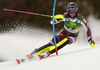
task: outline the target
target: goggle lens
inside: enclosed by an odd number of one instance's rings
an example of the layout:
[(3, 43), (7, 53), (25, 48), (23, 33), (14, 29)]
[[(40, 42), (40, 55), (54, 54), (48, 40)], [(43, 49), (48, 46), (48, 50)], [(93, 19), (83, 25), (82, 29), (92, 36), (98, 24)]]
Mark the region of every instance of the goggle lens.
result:
[(68, 10), (68, 14), (72, 14), (71, 13), (75, 14), (76, 12), (76, 10)]

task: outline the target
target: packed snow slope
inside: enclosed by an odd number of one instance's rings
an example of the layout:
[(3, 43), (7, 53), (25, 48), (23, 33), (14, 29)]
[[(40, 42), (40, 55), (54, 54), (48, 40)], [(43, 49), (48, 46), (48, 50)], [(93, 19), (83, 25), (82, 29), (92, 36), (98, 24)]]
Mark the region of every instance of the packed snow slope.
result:
[[(80, 32), (78, 39), (74, 44), (65, 46), (65, 47), (58, 52), (59, 56), (58, 54), (57, 57), (55, 53), (48, 58), (46, 58), (42, 60), (34, 60), (23, 63), (19, 65), (18, 66), (15, 60), (16, 58), (20, 58), (18, 59), (25, 57), (26, 54), (31, 53), (34, 49), (39, 47), (49, 42), (52, 37), (53, 37), (52, 33), (45, 30), (43, 30), (35, 28), (32, 29), (24, 27), (23, 28), (19, 28), (14, 31), (7, 33), (0, 34), (0, 56), (1, 56), (7, 61), (0, 63), (0, 70), (100, 70), (100, 44), (97, 44), (96, 47), (91, 48), (87, 41), (86, 36), (85, 30), (82, 27), (81, 30), (83, 32)], [(87, 19), (92, 31), (93, 37), (93, 38), (96, 42), (100, 42), (100, 30), (99, 32), (100, 25), (100, 21), (92, 17), (94, 16), (89, 16), (89, 18)]]

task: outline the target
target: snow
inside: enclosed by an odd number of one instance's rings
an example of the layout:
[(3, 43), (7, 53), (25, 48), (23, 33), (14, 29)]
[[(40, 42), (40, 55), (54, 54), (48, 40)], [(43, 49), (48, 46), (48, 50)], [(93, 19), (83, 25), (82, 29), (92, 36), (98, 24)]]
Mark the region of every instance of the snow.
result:
[[(43, 30), (35, 28), (18, 28), (20, 29), (16, 29), (16, 31), (12, 31), (8, 33), (1, 34), (0, 37), (0, 56), (1, 56), (7, 61), (0, 63), (0, 70), (36, 70), (34, 69), (39, 70), (100, 70), (100, 54), (99, 56), (100, 50), (100, 44), (97, 44), (96, 47), (91, 48), (86, 39), (86, 35), (85, 31), (81, 29), (82, 32), (80, 32), (78, 39), (74, 44), (68, 45), (66, 46), (57, 53), (60, 54), (56, 56), (55, 52), (52, 56), (51, 56), (42, 60), (34, 60), (23, 63), (19, 65), (16, 63), (15, 59), (18, 58), (23, 58), (26, 54), (31, 53), (34, 49), (43, 45), (49, 42), (53, 36), (52, 37), (52, 33), (45, 30)], [(100, 31), (98, 31), (100, 26), (100, 20), (95, 19), (93, 16), (89, 16), (88, 21), (89, 24), (91, 28), (93, 36), (93, 38), (96, 42), (100, 42)], [(96, 27), (93, 26), (95, 25)]]

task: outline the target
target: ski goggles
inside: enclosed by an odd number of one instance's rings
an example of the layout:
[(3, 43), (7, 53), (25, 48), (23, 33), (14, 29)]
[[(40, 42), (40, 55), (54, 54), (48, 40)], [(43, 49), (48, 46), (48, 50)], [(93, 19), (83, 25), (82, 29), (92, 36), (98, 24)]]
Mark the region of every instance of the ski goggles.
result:
[(69, 14), (73, 13), (74, 14), (78, 11), (75, 9), (71, 10), (67, 10), (67, 13)]

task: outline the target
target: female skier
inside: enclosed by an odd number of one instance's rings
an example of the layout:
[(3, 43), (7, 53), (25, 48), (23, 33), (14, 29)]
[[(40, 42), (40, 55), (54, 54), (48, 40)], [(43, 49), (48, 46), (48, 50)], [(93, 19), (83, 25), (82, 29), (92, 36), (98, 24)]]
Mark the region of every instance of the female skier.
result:
[[(79, 33), (80, 27), (82, 26), (86, 29), (88, 42), (90, 43), (91, 47), (94, 47), (96, 44), (93, 40), (92, 38), (91, 31), (87, 23), (87, 22), (84, 17), (79, 14), (78, 13), (78, 7), (76, 3), (72, 2), (71, 2), (67, 5), (66, 10), (67, 11), (64, 15), (63, 13), (64, 19), (58, 20), (59, 19), (55, 19), (54, 24), (61, 23), (59, 22), (64, 21), (64, 26), (62, 30), (56, 35), (57, 49), (59, 50), (65, 46), (65, 45), (74, 43), (76, 40)], [(54, 39), (52, 37), (52, 40), (47, 44), (41, 47), (34, 50), (30, 55), (26, 55), (29, 59), (37, 57), (39, 57), (40, 60), (43, 58), (47, 57), (54, 53), (55, 51)], [(51, 23), (52, 25), (52, 20)]]

